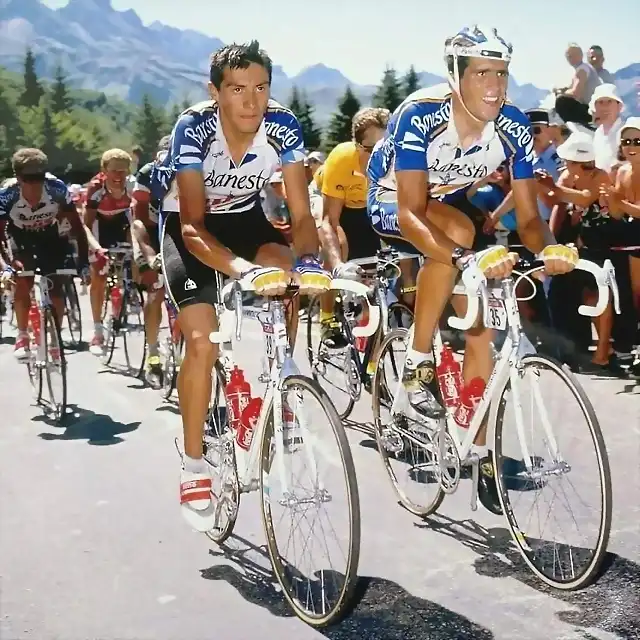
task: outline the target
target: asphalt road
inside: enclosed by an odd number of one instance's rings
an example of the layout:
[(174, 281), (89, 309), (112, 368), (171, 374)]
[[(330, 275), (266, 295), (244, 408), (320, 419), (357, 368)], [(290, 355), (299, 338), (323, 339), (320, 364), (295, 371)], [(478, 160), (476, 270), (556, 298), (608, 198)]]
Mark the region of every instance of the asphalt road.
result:
[[(473, 516), (469, 508), (467, 487), (446, 498), (437, 515), (425, 523), (398, 507), (372, 441), (359, 427), (370, 421), (369, 395), (356, 406), (349, 435), (358, 473), (362, 523), (360, 604), (342, 624), (316, 632), (291, 615), (270, 575), (256, 493), (243, 499), (236, 534), (223, 550), (190, 529), (181, 518), (178, 501), (179, 460), (172, 443), (181, 430), (176, 408), (135, 379), (106, 370), (86, 351), (69, 354), (69, 401), (74, 415), (65, 429), (49, 425), (33, 402), (25, 367), (13, 360), (11, 341), (14, 332), (5, 326), (5, 341), (0, 347), (0, 639), (5, 640), (195, 640), (296, 639), (488, 639), (513, 640), (640, 638), (640, 387), (629, 381), (581, 379), (599, 415), (612, 466), (614, 510), (607, 571), (595, 585), (578, 593), (557, 593), (541, 585), (527, 570), (511, 543), (505, 522), (480, 508)], [(256, 336), (248, 332), (238, 357), (256, 375)]]

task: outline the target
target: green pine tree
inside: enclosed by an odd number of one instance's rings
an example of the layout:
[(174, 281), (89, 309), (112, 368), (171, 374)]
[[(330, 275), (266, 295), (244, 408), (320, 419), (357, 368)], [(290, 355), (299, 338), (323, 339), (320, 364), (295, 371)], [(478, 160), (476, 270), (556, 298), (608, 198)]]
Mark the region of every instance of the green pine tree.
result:
[(143, 158), (142, 163), (147, 162), (154, 157), (157, 149), (157, 143), (159, 138), (166, 127), (166, 115), (163, 109), (153, 104), (149, 96), (145, 94), (135, 123), (134, 134), (134, 138), (136, 142), (142, 149)]
[(169, 115), (169, 121), (168, 123), (170, 127), (173, 127), (179, 118), (183, 110), (180, 104), (176, 103), (172, 108)]
[(353, 116), (357, 113), (361, 104), (349, 86), (338, 103), (338, 110), (331, 118), (325, 135), (324, 144), (325, 151), (330, 151), (338, 144), (351, 140), (351, 128)]
[(0, 179), (12, 176), (12, 172), (10, 160), (22, 136), (22, 132), (19, 126), (19, 119), (18, 114), (13, 104), (8, 98), (6, 90), (1, 81), (0, 84)]
[(23, 92), (20, 98), (20, 104), (26, 107), (37, 107), (44, 93), (44, 91), (38, 79), (35, 69), (35, 57), (30, 47), (26, 53), (24, 65), (24, 87)]
[(418, 75), (413, 65), (411, 65), (408, 71), (403, 78), (402, 83), (403, 98), (405, 98), (420, 88), (420, 80)]
[(51, 108), (54, 114), (60, 113), (69, 110), (71, 107), (71, 102), (66, 84), (66, 77), (63, 69), (61, 65), (58, 65), (56, 69), (54, 82), (51, 91)]
[(372, 103), (374, 107), (385, 108), (393, 112), (402, 101), (403, 97), (403, 90), (397, 76), (395, 69), (387, 67), (384, 72), (381, 83), (372, 99)]
[(57, 132), (54, 124), (52, 120), (50, 105), (44, 105), (42, 112), (42, 131), (40, 137), (42, 141), (41, 149), (49, 157), (49, 166), (55, 171), (59, 169), (60, 161), (59, 155), (57, 151)]
[(294, 85), (289, 103), (289, 107), (298, 120), (302, 130), (305, 148), (309, 150), (315, 150), (320, 146), (321, 140), (321, 132), (316, 126), (313, 116), (313, 107), (307, 98), (305, 94), (301, 94)]
[(288, 106), (297, 118), (301, 117), (302, 112), (303, 102), (297, 87), (294, 84)]

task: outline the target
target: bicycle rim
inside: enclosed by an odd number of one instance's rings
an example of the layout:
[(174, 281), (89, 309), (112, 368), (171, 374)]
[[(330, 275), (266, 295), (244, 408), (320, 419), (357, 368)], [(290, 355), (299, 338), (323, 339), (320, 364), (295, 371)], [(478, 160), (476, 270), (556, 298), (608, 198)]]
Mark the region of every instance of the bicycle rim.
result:
[(65, 316), (67, 320), (67, 324), (73, 345), (80, 345), (82, 338), (82, 319), (77, 290), (75, 282), (71, 281), (65, 285), (66, 302), (65, 307)]
[[(390, 412), (392, 400), (398, 386), (403, 365), (403, 361), (391, 355), (393, 342), (406, 341), (408, 329), (394, 329), (385, 336), (379, 348), (376, 370), (372, 382), (372, 407), (377, 448), (392, 486), (401, 505), (410, 512), (420, 517), (427, 517), (437, 510), (445, 497), (438, 480), (437, 460), (433, 453), (436, 449), (429, 433), (420, 425), (415, 426), (407, 417), (398, 414), (383, 421), (382, 413)], [(425, 498), (416, 499), (408, 495), (409, 488), (423, 491)], [(385, 365), (388, 355), (391, 371), (387, 372)], [(407, 489), (401, 486), (401, 478), (407, 479)], [(431, 490), (432, 497), (426, 497), (427, 488)]]
[[(62, 340), (60, 326), (52, 309), (46, 309), (44, 313), (44, 320), (43, 335), (45, 350), (45, 365), (44, 370), (47, 382), (51, 412), (58, 423), (65, 418), (67, 402), (67, 391), (66, 360)], [(54, 391), (53, 376), (54, 369), (59, 376), (60, 380), (60, 389)]]
[[(121, 315), (123, 341), (125, 358), (128, 370), (133, 377), (141, 377), (145, 364), (145, 358), (147, 350), (146, 335), (144, 320), (144, 297), (142, 288), (134, 284), (124, 300)], [(140, 310), (131, 308), (139, 305)]]
[(208, 413), (203, 445), (204, 457), (209, 465), (212, 478), (212, 497), (216, 506), (216, 523), (213, 529), (206, 532), (207, 536), (217, 544), (222, 544), (233, 532), (239, 511), (240, 489), (236, 463), (234, 443), (234, 433), (229, 423), (225, 391), (226, 380), (223, 368), (217, 361), (214, 370), (214, 385), (212, 391), (212, 397)]
[[(506, 440), (515, 433), (516, 422), (511, 420), (505, 429), (506, 395), (513, 399), (511, 383), (507, 383), (501, 395), (496, 418), (494, 460), (499, 497), (514, 541), (527, 565), (543, 582), (557, 589), (576, 590), (585, 587), (597, 578), (606, 554), (611, 525), (612, 509), (611, 476), (607, 452), (597, 417), (591, 404), (576, 378), (550, 357), (529, 354), (520, 360), (523, 370), (532, 381), (534, 404), (544, 408), (536, 422), (544, 436), (545, 451), (534, 451), (531, 442), (527, 441), (531, 467), (530, 471), (524, 464), (518, 437), (518, 446), (512, 446)], [(555, 502), (561, 506), (577, 493), (582, 480), (587, 484), (596, 479), (598, 487), (591, 487), (590, 493), (598, 503), (597, 525), (591, 527), (594, 544), (587, 549), (584, 544), (574, 547), (567, 543), (550, 542), (531, 533), (537, 519), (557, 527), (558, 518), (550, 514)], [(544, 428), (545, 418), (551, 403), (545, 405), (536, 400), (536, 387), (541, 390), (537, 396), (540, 400), (544, 391), (569, 391), (568, 395), (557, 403), (558, 415), (562, 416), (561, 428), (550, 430), (558, 447), (550, 444), (552, 439)], [(561, 485), (560, 497), (528, 517), (517, 518), (516, 512), (541, 495), (546, 488), (554, 488)], [(573, 528), (586, 521), (581, 503), (575, 513), (569, 508)], [(572, 412), (569, 398), (573, 400), (586, 427), (576, 437), (577, 421)], [(581, 474), (579, 465), (589, 458), (587, 471)], [(576, 572), (576, 564), (584, 559), (584, 567)], [(519, 383), (518, 394), (523, 395), (524, 383)], [(562, 440), (571, 438), (570, 445), (562, 445)], [(523, 407), (523, 416), (526, 421), (527, 406)]]
[[(269, 409), (261, 443), (260, 470), (261, 509), (267, 540), (267, 546), (273, 569), (285, 597), (297, 616), (312, 627), (323, 627), (339, 621), (353, 607), (360, 548), (360, 508), (355, 469), (345, 430), (328, 396), (316, 382), (304, 376), (290, 376), (282, 384), (283, 397), (289, 392), (297, 394), (303, 391), (314, 398), (330, 428), (323, 424), (321, 428), (310, 429), (303, 418), (292, 411), (287, 432), (279, 446), (274, 440), (274, 426), (273, 403)], [(333, 569), (334, 563), (329, 561), (330, 571), (326, 567), (326, 561), (308, 571), (294, 566), (288, 559), (291, 537), (282, 538), (283, 544), (279, 544), (276, 532), (282, 518), (274, 517), (273, 512), (278, 506), (287, 507), (297, 515), (302, 512), (301, 522), (308, 522), (312, 509), (328, 505), (341, 505), (330, 492), (341, 479), (345, 480), (346, 494), (342, 505), (347, 513), (347, 544), (340, 554), (344, 560), (339, 572)], [(271, 485), (281, 479), (287, 466), (293, 469), (296, 462), (293, 457), (298, 454), (316, 468), (316, 473), (310, 472), (307, 477), (316, 476), (316, 485), (311, 492), (304, 492), (296, 485), (289, 484), (289, 494), (280, 496)], [(330, 458), (334, 466), (324, 478), (326, 485), (317, 483), (317, 475), (322, 475), (317, 454), (329, 450), (318, 444), (319, 436), (329, 436), (334, 440), (336, 450)], [(315, 545), (311, 535), (299, 543), (306, 549)], [(315, 594), (318, 590), (319, 612), (314, 605)], [(319, 527), (323, 530), (336, 531), (333, 526)], [(332, 605), (326, 599), (335, 594), (335, 601)], [(328, 551), (330, 545), (325, 541), (322, 547)], [(309, 407), (309, 400), (304, 401), (305, 410)], [(278, 448), (286, 449), (280, 456)], [(293, 404), (297, 409), (303, 402)], [(337, 466), (341, 466), (342, 473), (338, 472)], [(343, 581), (338, 586), (338, 577)]]

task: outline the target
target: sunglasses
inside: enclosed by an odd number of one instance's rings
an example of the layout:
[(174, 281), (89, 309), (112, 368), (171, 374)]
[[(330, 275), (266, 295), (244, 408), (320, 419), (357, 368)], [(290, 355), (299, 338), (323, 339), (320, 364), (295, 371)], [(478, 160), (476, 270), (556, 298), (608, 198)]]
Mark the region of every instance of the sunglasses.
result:
[(624, 147), (629, 147), (631, 146), (640, 147), (640, 138), (627, 138), (621, 140), (621, 145)]
[(373, 150), (375, 145), (365, 145), (361, 143), (358, 143), (358, 146), (364, 151), (368, 153), (372, 153)]
[(532, 129), (534, 135), (539, 135), (544, 130), (542, 127), (538, 126), (533, 126)]
[(41, 174), (34, 174), (22, 175), (18, 174), (17, 177), (19, 177), (23, 182), (28, 183), (43, 183), (46, 177), (45, 172)]

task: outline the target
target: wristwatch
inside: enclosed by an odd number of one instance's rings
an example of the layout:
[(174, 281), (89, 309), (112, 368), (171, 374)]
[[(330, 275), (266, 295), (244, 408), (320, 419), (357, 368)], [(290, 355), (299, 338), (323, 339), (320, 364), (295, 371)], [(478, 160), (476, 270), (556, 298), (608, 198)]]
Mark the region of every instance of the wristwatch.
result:
[(452, 265), (461, 271), (465, 269), (468, 264), (473, 258), (474, 252), (468, 249), (461, 247), (456, 247), (452, 252), (451, 258), (452, 262)]

